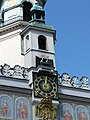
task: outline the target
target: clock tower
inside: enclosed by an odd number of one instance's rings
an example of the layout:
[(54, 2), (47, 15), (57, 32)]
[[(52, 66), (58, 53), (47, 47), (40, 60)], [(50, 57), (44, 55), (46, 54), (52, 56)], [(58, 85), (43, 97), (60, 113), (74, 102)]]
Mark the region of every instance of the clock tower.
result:
[[(43, 97), (44, 101), (45, 103), (45, 100), (49, 101), (52, 106), (51, 100), (53, 100), (53, 103), (58, 104), (58, 74), (56, 70), (55, 59), (55, 55), (54, 46), (56, 39), (56, 32), (54, 28), (52, 26), (46, 25), (45, 20), (45, 15), (44, 6), (46, 2), (46, 0), (2, 0), (0, 4), (1, 4), (0, 21), (0, 55), (2, 55), (0, 59), (0, 64), (8, 63), (11, 67), (16, 65), (17, 64), (26, 68), (28, 68), (29, 76), (29, 85), (32, 90), (32, 95), (33, 111), (35, 110), (36, 104), (40, 102)], [(34, 114), (33, 116), (33, 120), (37, 119), (39, 115), (37, 113), (37, 118)], [(55, 117), (53, 116), (52, 120)]]
[(30, 71), (35, 69), (35, 71), (37, 67), (37, 71), (41, 69), (53, 72), (54, 69), (56, 69), (55, 62), (55, 55), (54, 46), (56, 38), (56, 33), (55, 29), (51, 26), (45, 24), (45, 15), (44, 6), (46, 2), (46, 0), (2, 0), (1, 3), (0, 22), (0, 54), (2, 55), (0, 60), (0, 64), (2, 64), (6, 63), (10, 65), (12, 67), (16, 65), (17, 64), (21, 66), (23, 66), (29, 69)]
[(53, 27), (46, 24), (45, 21), (45, 16), (44, 5), (46, 4), (46, 0), (0, 0), (0, 120), (90, 120), (90, 87), (88, 83), (88, 77), (83, 76), (78, 83), (78, 76), (70, 77), (68, 73), (64, 73), (58, 77), (58, 72), (56, 71), (55, 56), (54, 45), (56, 41), (56, 31)]

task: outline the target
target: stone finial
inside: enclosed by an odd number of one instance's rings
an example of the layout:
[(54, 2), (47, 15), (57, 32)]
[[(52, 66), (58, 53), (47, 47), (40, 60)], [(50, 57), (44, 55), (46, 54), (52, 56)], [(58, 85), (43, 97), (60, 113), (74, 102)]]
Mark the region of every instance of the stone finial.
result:
[(46, 5), (47, 0), (35, 0), (34, 4), (37, 4), (43, 7), (44, 7), (45, 3)]
[(15, 77), (19, 78), (23, 78), (22, 73), (23, 72), (21, 66), (17, 65), (15, 65), (14, 68), (14, 72), (12, 76)]
[(8, 64), (4, 64), (4, 66), (2, 66), (2, 75), (6, 76), (10, 76), (10, 66)]
[(69, 75), (70, 74), (64, 73), (63, 73), (60, 78), (61, 78), (61, 83), (62, 85), (71, 86), (71, 84), (70, 83), (71, 79)]
[(81, 84), (80, 87), (83, 88), (89, 88), (88, 77), (84, 76), (80, 79)]
[(73, 76), (71, 79), (71, 85), (75, 87), (78, 87), (79, 86), (78, 81), (78, 77), (77, 76)]
[(28, 80), (29, 79), (28, 70), (27, 68), (24, 68), (23, 73), (24, 78)]
[(38, 2), (38, 1), (36, 0), (35, 3), (37, 6)]

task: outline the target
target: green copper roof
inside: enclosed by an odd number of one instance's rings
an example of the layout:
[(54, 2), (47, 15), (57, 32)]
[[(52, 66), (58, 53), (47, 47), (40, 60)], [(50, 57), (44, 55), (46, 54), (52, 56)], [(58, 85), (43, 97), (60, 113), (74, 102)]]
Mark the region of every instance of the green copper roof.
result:
[(54, 37), (54, 41), (56, 41), (56, 30), (51, 26), (47, 25), (43, 23), (38, 22), (34, 21), (36, 22), (32, 22), (27, 25), (23, 30), (21, 33), (22, 37), (29, 29), (33, 28), (34, 29), (42, 29), (48, 31), (53, 32)]
[(47, 29), (51, 30), (55, 30), (53, 27), (42, 23), (36, 22), (33, 22), (29, 23), (29, 26), (38, 27)]
[(43, 8), (40, 6), (35, 4), (31, 9), (30, 11), (37, 10), (43, 11)]

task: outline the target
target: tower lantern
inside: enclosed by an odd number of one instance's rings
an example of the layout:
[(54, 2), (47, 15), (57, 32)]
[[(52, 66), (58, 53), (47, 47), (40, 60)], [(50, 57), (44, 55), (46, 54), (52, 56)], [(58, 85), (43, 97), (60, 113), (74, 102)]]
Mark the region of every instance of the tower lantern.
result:
[(45, 17), (45, 12), (42, 6), (39, 5), (37, 1), (36, 1), (34, 5), (31, 9), (30, 12), (31, 18), (32, 18), (30, 22), (36, 22), (34, 21), (39, 22), (45, 23), (45, 19), (44, 21)]

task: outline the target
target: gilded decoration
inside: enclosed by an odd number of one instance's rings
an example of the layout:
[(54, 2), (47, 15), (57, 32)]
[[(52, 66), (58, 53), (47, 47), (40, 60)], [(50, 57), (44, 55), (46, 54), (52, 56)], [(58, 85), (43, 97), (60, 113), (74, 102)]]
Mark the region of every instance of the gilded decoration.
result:
[(55, 119), (57, 116), (57, 107), (52, 104), (52, 100), (48, 97), (44, 98), (43, 98), (39, 104), (35, 106), (36, 114), (36, 116), (43, 119), (44, 120), (55, 120)]

